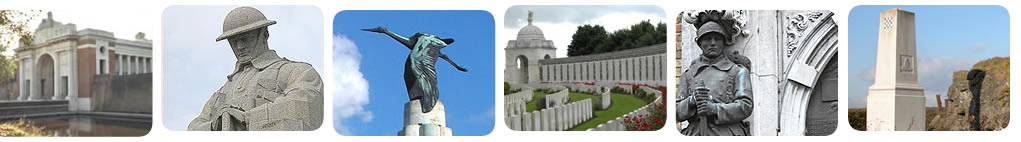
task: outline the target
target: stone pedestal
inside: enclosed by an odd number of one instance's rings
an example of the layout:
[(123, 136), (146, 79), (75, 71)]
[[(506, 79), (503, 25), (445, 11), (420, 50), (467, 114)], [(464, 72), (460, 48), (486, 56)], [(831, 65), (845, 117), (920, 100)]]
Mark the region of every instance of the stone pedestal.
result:
[(414, 100), (405, 104), (404, 119), (404, 129), (398, 132), (398, 136), (452, 136), (452, 129), (446, 127), (445, 110), (443, 103), (438, 101), (433, 110), (427, 113), (423, 113), (421, 107), (419, 100)]
[(875, 82), (869, 89), (869, 94), (867, 98), (867, 130), (872, 131), (923, 131), (925, 126), (925, 99), (923, 91), (917, 81), (917, 68), (914, 13), (898, 8), (881, 12), (875, 78)]

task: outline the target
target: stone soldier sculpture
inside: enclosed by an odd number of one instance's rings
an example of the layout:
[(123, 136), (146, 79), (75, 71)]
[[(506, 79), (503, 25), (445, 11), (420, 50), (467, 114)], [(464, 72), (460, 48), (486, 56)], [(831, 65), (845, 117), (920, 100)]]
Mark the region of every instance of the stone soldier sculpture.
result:
[(972, 97), (969, 109), (969, 115), (971, 115), (971, 122), (970, 126), (973, 131), (980, 131), (982, 126), (981, 117), (981, 98), (980, 100), (981, 95), (982, 83), (985, 75), (985, 71), (980, 70), (976, 69), (972, 69), (968, 74), (967, 78), (969, 81), (969, 89), (972, 93)]
[(444, 59), (458, 70), (466, 73), (468, 70), (456, 64), (445, 54), (441, 53), (441, 49), (453, 43), (455, 39), (449, 38), (441, 38), (437, 36), (425, 33), (417, 33), (409, 39), (393, 33), (382, 27), (377, 27), (370, 29), (362, 29), (367, 31), (385, 34), (397, 41), (411, 51), (407, 58), (405, 63), (404, 78), (409, 97), (412, 101), (417, 100), (421, 100), (421, 109), (423, 113), (427, 113), (431, 111), (433, 107), (437, 103), (439, 95), (437, 87), (437, 78), (435, 68), (435, 63), (438, 57)]
[(743, 136), (750, 135), (749, 125), (743, 120), (751, 115), (753, 107), (751, 82), (749, 69), (750, 63), (746, 57), (733, 53), (727, 54), (724, 48), (733, 44), (733, 35), (738, 31), (733, 28), (733, 14), (728, 15), (727, 11), (712, 11), (700, 12), (694, 19), (685, 19), (689, 23), (693, 24), (697, 29), (695, 40), (697, 44), (702, 50), (702, 54), (693, 61), (688, 69), (683, 72), (680, 80), (676, 97), (677, 122), (688, 121), (688, 127), (681, 129), (682, 134), (690, 136), (724, 135), (729, 136)]
[(216, 91), (206, 103), (200, 115), (189, 123), (188, 130), (193, 131), (256, 131), (261, 130), (308, 131), (319, 128), (323, 118), (323, 85), (320, 76), (310, 63), (294, 61), (279, 57), (274, 50), (270, 50), (268, 46), (268, 26), (277, 22), (269, 20), (257, 9), (250, 7), (238, 7), (229, 12), (223, 23), (223, 33), (217, 37), (216, 41), (227, 39), (237, 60), (234, 71), (227, 77), (227, 81), (221, 88)]

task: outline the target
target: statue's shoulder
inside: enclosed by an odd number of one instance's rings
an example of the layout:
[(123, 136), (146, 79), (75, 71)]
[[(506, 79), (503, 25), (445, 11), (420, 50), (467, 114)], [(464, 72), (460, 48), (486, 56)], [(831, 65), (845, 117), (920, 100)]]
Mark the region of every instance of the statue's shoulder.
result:
[(313, 74), (315, 74), (317, 77), (319, 73), (317, 72), (312, 64), (305, 62), (300, 61), (296, 61), (285, 58), (284, 58), (280, 61), (276, 62), (273, 66), (278, 66), (281, 76), (285, 76), (284, 74), (288, 74), (286, 76), (290, 76), (294, 75), (303, 76)]
[(749, 58), (743, 55), (736, 51), (733, 52), (733, 53), (728, 56), (729, 60), (740, 66), (737, 67), (741, 67), (746, 69), (750, 69), (751, 67), (751, 62)]
[(279, 68), (282, 70), (307, 70), (309, 69), (314, 70), (314, 67), (309, 63), (300, 61), (296, 61), (288, 59), (285, 57), (283, 57), (282, 60), (275, 62), (272, 66)]

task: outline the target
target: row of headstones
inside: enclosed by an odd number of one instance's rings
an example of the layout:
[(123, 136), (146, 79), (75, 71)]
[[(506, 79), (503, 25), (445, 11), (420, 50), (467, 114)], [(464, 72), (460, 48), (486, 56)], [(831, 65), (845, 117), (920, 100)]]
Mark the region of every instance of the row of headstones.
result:
[(504, 102), (505, 116), (518, 115), (525, 113), (527, 104), (529, 102), (515, 101)]
[(526, 112), (520, 115), (514, 115), (507, 117), (508, 125), (512, 130), (525, 131), (562, 131), (567, 130), (585, 122), (593, 117), (592, 100), (590, 99), (584, 99), (586, 100), (577, 101), (566, 105), (562, 105), (531, 112)]
[(599, 124), (596, 128), (591, 128), (585, 131), (627, 131), (625, 120), (630, 116), (644, 116), (652, 114), (648, 109), (653, 109), (654, 105), (662, 103), (661, 99), (664, 99), (658, 96), (653, 102), (631, 112), (623, 116), (615, 118), (614, 120), (610, 120), (603, 124)]
[(568, 89), (564, 89), (555, 93), (545, 96), (545, 102), (547, 108), (554, 106), (557, 106), (562, 105), (570, 101), (569, 97), (569, 91)]
[(534, 92), (534, 90), (530, 88), (524, 88), (519, 92), (518, 92), (507, 95), (504, 96), (504, 101), (507, 102), (528, 102), (532, 101)]

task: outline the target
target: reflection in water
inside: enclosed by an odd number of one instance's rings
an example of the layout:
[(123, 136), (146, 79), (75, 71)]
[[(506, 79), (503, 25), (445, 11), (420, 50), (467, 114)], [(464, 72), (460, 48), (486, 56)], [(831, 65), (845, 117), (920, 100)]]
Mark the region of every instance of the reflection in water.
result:
[[(32, 122), (35, 126), (42, 127), (47, 131), (51, 132), (55, 132), (62, 136), (144, 136), (151, 130), (151, 118), (142, 119), (140, 118), (123, 118), (103, 116), (81, 115), (63, 115), (61, 116), (33, 117), (24, 119)], [(18, 120), (4, 120), (4, 122), (16, 121)]]

